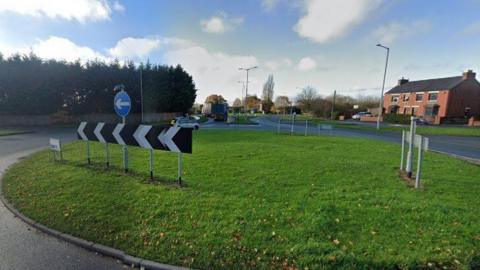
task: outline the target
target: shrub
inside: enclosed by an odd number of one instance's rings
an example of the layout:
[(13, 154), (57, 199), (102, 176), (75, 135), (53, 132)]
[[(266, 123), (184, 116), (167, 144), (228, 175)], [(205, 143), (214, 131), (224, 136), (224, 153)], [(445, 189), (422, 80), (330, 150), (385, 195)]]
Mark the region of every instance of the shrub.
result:
[(401, 114), (385, 114), (383, 117), (384, 122), (390, 123), (401, 124), (409, 124), (411, 115)]

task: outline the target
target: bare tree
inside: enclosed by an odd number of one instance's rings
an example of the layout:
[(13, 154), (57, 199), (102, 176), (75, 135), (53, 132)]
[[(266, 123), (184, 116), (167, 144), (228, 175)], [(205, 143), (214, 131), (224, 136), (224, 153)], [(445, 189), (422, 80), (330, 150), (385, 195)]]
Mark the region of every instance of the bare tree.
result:
[(233, 107), (242, 107), (242, 103), (240, 99), (238, 98), (236, 98), (233, 103)]
[(296, 102), (304, 112), (311, 112), (314, 100), (318, 97), (317, 90), (310, 86), (306, 86), (308, 87), (303, 88), (301, 92), (298, 95), (297, 93)]
[(263, 92), (262, 97), (263, 101), (272, 102), (273, 102), (274, 90), (274, 85), (275, 85), (273, 76), (274, 75), (270, 74), (267, 79), (263, 86)]
[(277, 96), (277, 97), (275, 100), (275, 106), (278, 111), (283, 111), (283, 113), (286, 113), (286, 108), (292, 105), (291, 104), (291, 103), (288, 97), (289, 96)]

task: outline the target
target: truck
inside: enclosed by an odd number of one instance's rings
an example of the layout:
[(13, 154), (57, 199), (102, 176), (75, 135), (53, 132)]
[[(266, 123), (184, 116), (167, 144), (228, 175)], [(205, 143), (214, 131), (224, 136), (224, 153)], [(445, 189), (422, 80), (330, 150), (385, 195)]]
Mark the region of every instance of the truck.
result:
[(213, 117), (215, 121), (227, 121), (228, 117), (228, 104), (226, 103), (221, 103), (217, 104), (212, 104), (211, 107), (211, 116)]

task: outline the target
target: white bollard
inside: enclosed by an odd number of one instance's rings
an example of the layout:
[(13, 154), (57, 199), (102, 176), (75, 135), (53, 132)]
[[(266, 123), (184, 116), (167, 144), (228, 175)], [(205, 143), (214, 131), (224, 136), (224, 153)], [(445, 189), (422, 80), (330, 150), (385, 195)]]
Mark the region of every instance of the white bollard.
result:
[(424, 138), (422, 135), (419, 144), (419, 148), (417, 166), (416, 179), (415, 183), (415, 187), (416, 189), (420, 188), (421, 166), (422, 168), (423, 154)]
[(408, 151), (407, 156), (407, 161), (406, 168), (407, 176), (410, 178), (412, 178), (412, 173), (413, 153), (413, 146), (415, 135), (415, 117), (413, 116), (411, 116), (410, 133), (410, 138)]
[(402, 130), (402, 135), (401, 150), (401, 154), (400, 171), (402, 171), (403, 170), (404, 164), (405, 141), (405, 130)]

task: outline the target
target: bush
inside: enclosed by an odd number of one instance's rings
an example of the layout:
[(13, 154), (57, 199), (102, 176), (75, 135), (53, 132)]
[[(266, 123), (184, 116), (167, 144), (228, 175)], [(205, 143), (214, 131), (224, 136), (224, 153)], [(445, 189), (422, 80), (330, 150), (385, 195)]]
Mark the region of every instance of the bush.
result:
[(411, 115), (401, 114), (385, 114), (383, 117), (383, 121), (388, 123), (403, 124), (409, 124), (410, 122)]

